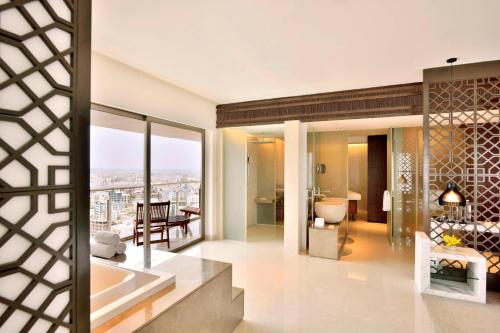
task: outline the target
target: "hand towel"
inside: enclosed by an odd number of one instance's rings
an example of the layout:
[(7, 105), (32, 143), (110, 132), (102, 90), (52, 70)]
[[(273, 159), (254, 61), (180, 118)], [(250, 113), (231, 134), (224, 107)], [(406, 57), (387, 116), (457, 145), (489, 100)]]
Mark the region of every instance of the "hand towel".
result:
[(114, 233), (107, 231), (97, 231), (94, 237), (94, 240), (98, 243), (100, 243), (114, 246), (118, 245), (120, 241), (120, 237), (119, 234)]
[(112, 257), (116, 254), (115, 246), (106, 244), (98, 243), (91, 243), (90, 245), (91, 255), (97, 257), (108, 259)]
[(391, 197), (390, 192), (386, 190), (383, 194), (383, 211), (387, 211), (386, 212), (391, 210)]
[(123, 242), (121, 242), (115, 246), (116, 253), (119, 254), (123, 254), (125, 252), (126, 248), (126, 244)]
[(322, 218), (316, 217), (314, 223), (314, 227), (316, 227), (321, 228), (325, 226), (325, 222), (324, 218)]

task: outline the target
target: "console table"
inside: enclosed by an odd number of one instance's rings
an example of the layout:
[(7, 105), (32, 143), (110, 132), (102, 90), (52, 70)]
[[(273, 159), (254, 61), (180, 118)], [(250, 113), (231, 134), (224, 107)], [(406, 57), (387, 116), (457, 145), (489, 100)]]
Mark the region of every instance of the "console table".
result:
[[(416, 232), (415, 239), (415, 280), (417, 291), (421, 293), (475, 302), (482, 303), (486, 303), (486, 274), (487, 268), (486, 259), (478, 252), (472, 248), (462, 247), (458, 247), (453, 250), (449, 249), (442, 245), (431, 246), (430, 240), (424, 232)], [(446, 265), (441, 265), (443, 261), (451, 262), (458, 261), (465, 264), (466, 272), (462, 279), (458, 279), (452, 274), (446, 271), (451, 268)]]

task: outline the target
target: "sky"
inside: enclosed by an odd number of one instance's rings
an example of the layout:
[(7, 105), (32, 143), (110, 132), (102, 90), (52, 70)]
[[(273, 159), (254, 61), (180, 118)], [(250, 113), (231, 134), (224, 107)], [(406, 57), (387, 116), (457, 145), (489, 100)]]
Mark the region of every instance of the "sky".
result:
[[(91, 168), (114, 169), (143, 169), (143, 145), (144, 135), (140, 133), (126, 131), (96, 126), (91, 126), (90, 152), (91, 162)], [(201, 142), (164, 137), (152, 136), (151, 143), (151, 156), (152, 170), (169, 169), (201, 170)]]

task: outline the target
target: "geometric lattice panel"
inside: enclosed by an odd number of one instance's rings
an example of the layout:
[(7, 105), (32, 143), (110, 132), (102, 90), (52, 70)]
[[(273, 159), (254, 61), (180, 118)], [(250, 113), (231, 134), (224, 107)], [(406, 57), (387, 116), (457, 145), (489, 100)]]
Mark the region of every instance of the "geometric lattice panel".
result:
[(422, 139), (423, 135), (422, 128), (414, 128), (408, 127), (404, 128), (394, 129), (392, 137), (392, 148), (394, 157), (393, 166), (394, 171), (393, 188), (393, 206), (392, 210), (393, 218), (393, 230), (394, 234), (404, 231), (405, 234), (412, 235), (414, 230), (422, 230), (421, 215), (422, 210), (421, 201), (421, 186), (422, 176), (420, 171), (420, 167), (423, 155), (423, 143)]
[(396, 156), (396, 175), (399, 181), (398, 186), (400, 191), (404, 194), (411, 194), (413, 190), (413, 176), (415, 172), (416, 166), (414, 166), (415, 160), (412, 153), (406, 152), (399, 152)]
[(72, 236), (75, 218), (73, 209), (75, 188), (72, 149), (74, 143), (72, 123), (74, 114), (75, 43), (74, 2), (67, 0), (42, 0), (38, 1), (14, 1), (0, 5), (0, 245), (0, 332), (64, 332), (74, 331), (74, 240)]
[[(429, 83), (429, 111), (424, 115), (429, 127), (429, 137), (428, 164), (429, 178), (428, 207), (432, 221), (430, 225), (430, 236), (433, 244), (441, 244), (442, 236), (452, 228), (460, 234), (466, 246), (474, 248), (483, 254), (488, 262), (488, 272), (500, 276), (500, 105), (500, 77), (480, 78)], [(451, 224), (446, 222), (444, 208), (438, 205), (437, 200), (449, 180), (454, 181), (472, 206), (472, 213), (458, 223)]]

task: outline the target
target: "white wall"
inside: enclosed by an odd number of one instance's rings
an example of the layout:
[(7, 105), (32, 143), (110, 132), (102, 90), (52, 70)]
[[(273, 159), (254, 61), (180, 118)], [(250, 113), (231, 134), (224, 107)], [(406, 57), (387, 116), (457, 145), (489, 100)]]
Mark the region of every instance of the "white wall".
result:
[(284, 207), (285, 211), (284, 230), (284, 246), (286, 254), (299, 254), (299, 251), (305, 249), (307, 218), (307, 126), (299, 121), (285, 121), (284, 178), (285, 182), (284, 186), (285, 192), (284, 196), (285, 200)]
[(327, 165), (325, 173), (316, 175), (317, 186), (319, 186), (322, 191), (330, 191), (326, 196), (347, 198), (348, 182), (348, 132), (340, 131), (333, 132), (326, 132), (316, 133), (316, 163)]
[(180, 123), (205, 129), (206, 133), (205, 156), (205, 173), (206, 187), (205, 204), (206, 208), (205, 225), (205, 235), (209, 238), (213, 238), (218, 231), (215, 225), (214, 195), (216, 176), (215, 178), (216, 149), (214, 149), (216, 116), (216, 103), (159, 79), (113, 59), (93, 51), (91, 69), (91, 102), (115, 107)]
[(92, 55), (91, 90), (91, 98), (92, 102), (125, 109), (144, 114), (150, 115), (169, 120), (207, 129), (215, 129), (216, 117), (215, 109), (216, 103), (140, 71), (125, 64), (93, 51)]

